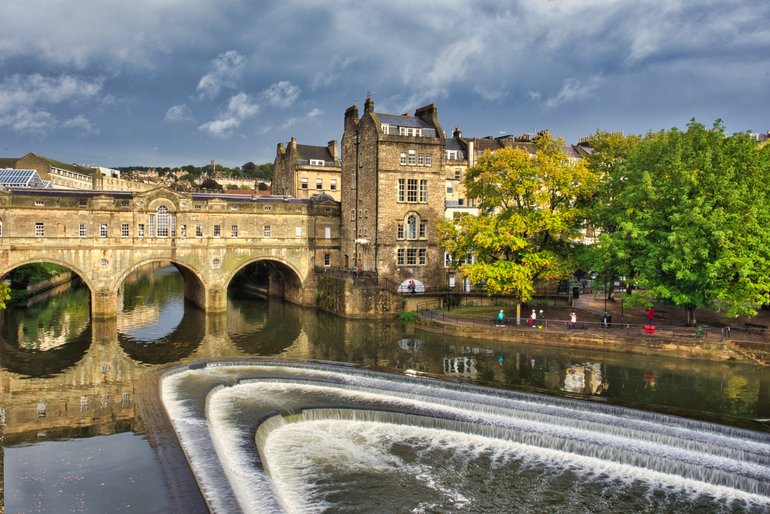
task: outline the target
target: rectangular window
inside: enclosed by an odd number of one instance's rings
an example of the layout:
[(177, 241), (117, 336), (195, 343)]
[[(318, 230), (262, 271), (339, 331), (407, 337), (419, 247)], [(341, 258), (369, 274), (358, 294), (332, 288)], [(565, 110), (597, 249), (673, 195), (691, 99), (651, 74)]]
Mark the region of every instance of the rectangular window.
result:
[(355, 209), (351, 209), (351, 221), (355, 221), (356, 219), (356, 211)]
[(301, 189), (308, 189), (308, 179), (306, 178), (302, 178), (301, 181)]
[(449, 194), (453, 194), (454, 190), (453, 189), (453, 182), (449, 181), (447, 181), (446, 184), (446, 193)]
[(271, 226), (269, 225), (264, 225), (263, 228), (263, 237), (266, 238), (270, 238), (271, 236)]
[(402, 223), (397, 223), (397, 239), (402, 240), (404, 239), (404, 224)]
[(420, 182), (420, 197), (419, 199), (420, 203), (427, 203), (427, 191), (428, 183), (427, 179), (421, 179)]
[(325, 239), (331, 239), (331, 227), (325, 227)]
[(122, 223), (121, 226), (121, 237), (129, 237), (129, 224), (127, 223)]
[(455, 168), (455, 180), (460, 181), (462, 180), (462, 169), (460, 168)]
[(398, 186), (397, 201), (400, 202), (404, 202), (405, 200), (405, 179), (398, 179)]
[(87, 227), (85, 223), (80, 223), (79, 226), (79, 236), (82, 237), (87, 237)]
[(458, 198), (457, 203), (458, 201), (458, 206), (464, 206), (464, 199), (462, 198)]
[(317, 180), (316, 178), (316, 189), (318, 190), (322, 190), (323, 188), (323, 179), (318, 178)]
[(407, 179), (407, 202), (412, 203), (416, 203), (418, 198), (418, 179)]
[(296, 227), (295, 228), (295, 237), (298, 238), (302, 238), (302, 227), (298, 226)]
[(104, 238), (108, 237), (108, 225), (104, 223), (102, 224), (100, 224), (100, 237)]
[(331, 264), (331, 256), (329, 253), (325, 253), (324, 256), (324, 266), (329, 267)]
[(423, 239), (427, 238), (427, 222), (425, 221), (421, 221), (419, 225), (419, 238)]
[(397, 251), (397, 265), (402, 266), (405, 264), (405, 249), (401, 248), (400, 247)]
[(432, 164), (432, 158), (431, 154), (425, 154), (425, 166), (430, 167)]
[(238, 225), (232, 225), (231, 228), (231, 237), (235, 238), (239, 237), (239, 234)]
[(220, 237), (221, 235), (221, 227), (219, 224), (215, 224), (213, 227), (213, 236), (216, 237)]
[(144, 237), (145, 233), (145, 225), (143, 224), (138, 224), (138, 229), (137, 234), (138, 232), (138, 237)]
[(155, 215), (150, 213), (149, 218), (149, 236), (151, 237), (155, 237)]
[(182, 224), (181, 226), (180, 224), (180, 235), (182, 238), (186, 238), (187, 236), (187, 229), (186, 224)]
[(424, 160), (425, 154), (419, 152), (417, 160), (417, 165), (420, 166), (424, 166)]
[(196, 237), (198, 238), (202, 238), (203, 236), (203, 228), (201, 225), (197, 225), (196, 228)]
[(202, 209), (202, 204), (196, 204), (198, 203), (194, 204), (194, 209)]
[(337, 180), (335, 179), (330, 179), (330, 190), (334, 191), (335, 190), (337, 189)]
[(44, 223), (40, 222), (36, 222), (35, 225), (35, 236), (38, 237), (43, 237), (44, 235)]
[(407, 157), (406, 153), (400, 153), (400, 165), (406, 165), (407, 163)]
[(413, 248), (408, 248), (406, 254), (406, 264), (409, 265), (415, 265), (417, 262), (417, 249)]
[(42, 201), (35, 201), (34, 203), (36, 207), (40, 207), (44, 206), (44, 202)]
[(416, 152), (413, 150), (409, 150), (408, 155), (408, 161), (409, 165), (415, 165), (416, 163)]
[(421, 265), (425, 265), (427, 261), (427, 251), (425, 248), (422, 248), (418, 249), (418, 264)]

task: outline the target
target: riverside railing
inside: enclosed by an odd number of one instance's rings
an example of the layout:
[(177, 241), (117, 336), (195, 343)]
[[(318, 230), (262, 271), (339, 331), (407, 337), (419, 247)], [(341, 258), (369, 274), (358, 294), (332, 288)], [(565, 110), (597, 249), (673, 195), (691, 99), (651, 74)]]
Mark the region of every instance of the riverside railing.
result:
[(680, 344), (688, 344), (697, 345), (706, 342), (723, 342), (730, 337), (730, 331), (706, 326), (690, 327), (682, 327), (671, 325), (608, 322), (600, 321), (578, 321), (574, 324), (566, 319), (544, 319), (531, 323), (523, 316), (517, 324), (516, 318), (504, 317), (502, 324), (493, 315), (486, 317), (470, 317), (454, 315), (438, 308), (433, 301), (417, 307), (417, 315), (425, 319), (456, 326), (470, 327), (498, 331), (502, 334), (515, 331), (520, 336), (530, 333), (546, 333), (563, 336), (567, 335), (606, 338), (624, 338), (636, 340), (645, 340), (652, 344), (663, 344), (674, 341)]

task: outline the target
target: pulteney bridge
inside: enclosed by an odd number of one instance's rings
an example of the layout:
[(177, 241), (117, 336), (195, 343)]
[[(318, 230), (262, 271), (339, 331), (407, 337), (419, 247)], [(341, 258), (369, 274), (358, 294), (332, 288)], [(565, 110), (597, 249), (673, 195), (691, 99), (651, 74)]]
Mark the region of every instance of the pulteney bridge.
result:
[(119, 291), (126, 277), (139, 267), (156, 262), (169, 262), (176, 266), (184, 278), (184, 297), (207, 312), (220, 312), (226, 310), (228, 286), (237, 272), (251, 263), (267, 261), (270, 270), (269, 293), (302, 305), (314, 304), (314, 266), (338, 266), (340, 214), (339, 204), (330, 197), (321, 195), (308, 200), (245, 195), (182, 193), (163, 188), (141, 192), (78, 191), (17, 188), (0, 192), (0, 277), (21, 265), (44, 262), (59, 264), (78, 274), (90, 289), (92, 317), (111, 318), (117, 315)]

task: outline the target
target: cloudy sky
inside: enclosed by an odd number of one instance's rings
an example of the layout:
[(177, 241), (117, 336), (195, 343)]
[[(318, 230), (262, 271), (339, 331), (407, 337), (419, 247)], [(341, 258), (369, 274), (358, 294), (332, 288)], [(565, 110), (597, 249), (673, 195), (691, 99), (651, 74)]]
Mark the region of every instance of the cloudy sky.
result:
[(217, 0), (17, 0), (0, 2), (0, 157), (18, 157), (33, 152), (63, 161), (106, 166), (207, 164), (212, 159), (228, 166), (273, 161), (276, 144), (296, 136), (301, 144), (323, 145), (342, 136), (344, 110), (373, 94), (376, 112), (400, 114), (432, 102), (437, 104), (440, 122), (448, 134), (458, 124), (466, 137), (525, 133), (547, 128), (571, 142), (598, 129), (638, 133), (685, 125), (693, 117), (709, 126), (720, 117), (729, 131), (770, 131), (770, 3), (765, 0), (509, 0), (393, 0), (279, 1)]

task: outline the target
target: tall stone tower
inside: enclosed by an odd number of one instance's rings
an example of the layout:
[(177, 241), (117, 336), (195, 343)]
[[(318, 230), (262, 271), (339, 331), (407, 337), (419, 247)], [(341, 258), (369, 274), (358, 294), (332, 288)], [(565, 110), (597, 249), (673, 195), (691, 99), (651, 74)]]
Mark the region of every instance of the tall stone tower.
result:
[(342, 237), (341, 246), (343, 265), (350, 268), (359, 267), (366, 271), (376, 271), (379, 276), (401, 283), (413, 280), (420, 286), (442, 286), (446, 280), (443, 268), (443, 252), (438, 244), (435, 222), (443, 216), (445, 195), (444, 134), (439, 123), (435, 103), (418, 109), (413, 114), (394, 115), (374, 112), (374, 99), (368, 97), (365, 102), (363, 115), (359, 118), (358, 106), (353, 105), (345, 111), (342, 147), (341, 199), (342, 207)]

